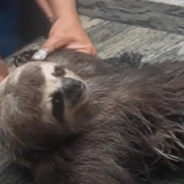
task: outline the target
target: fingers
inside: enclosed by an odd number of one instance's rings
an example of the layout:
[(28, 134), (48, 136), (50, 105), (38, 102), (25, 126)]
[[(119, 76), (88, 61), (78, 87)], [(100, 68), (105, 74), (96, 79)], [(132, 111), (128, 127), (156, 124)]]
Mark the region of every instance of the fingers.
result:
[(49, 37), (47, 41), (41, 46), (41, 49), (40, 49), (34, 54), (32, 58), (35, 60), (44, 60), (47, 56), (48, 54), (61, 47), (65, 45), (65, 42), (59, 39), (56, 39), (52, 37)]
[(38, 50), (37, 53), (36, 51), (32, 57), (33, 60), (43, 60), (47, 57), (47, 53), (48, 54), (46, 50), (42, 49)]
[[(54, 42), (48, 40), (42, 47), (42, 48), (35, 53), (32, 58), (34, 59), (32, 60), (44, 60), (50, 52), (54, 51), (56, 49), (61, 47), (61, 41), (60, 43)], [(94, 55), (95, 57), (96, 53), (96, 49), (93, 46), (93, 45), (86, 46), (85, 48), (75, 48), (78, 47), (74, 45), (67, 48), (69, 49), (73, 49), (79, 52), (82, 52), (87, 54)], [(63, 45), (64, 47), (64, 44)]]
[(95, 56), (97, 53), (95, 48), (92, 44), (91, 42), (90, 44), (90, 41), (86, 43), (80, 43), (76, 42), (72, 44), (68, 44), (66, 48), (69, 49), (70, 49), (80, 52), (87, 54), (89, 54)]
[[(96, 56), (97, 52), (94, 46), (92, 45), (91, 45), (87, 48), (87, 52), (86, 53), (91, 55)], [(84, 50), (84, 52), (85, 52), (85, 51)]]
[(33, 55), (33, 60), (44, 60), (47, 56), (47, 55), (55, 50), (63, 47), (67, 49), (70, 49), (75, 50), (81, 52), (83, 52), (87, 54), (96, 55), (96, 51), (89, 39), (78, 22), (73, 25), (74, 24), (68, 24), (68, 26), (66, 22), (63, 23), (63, 19), (58, 19), (53, 25), (50, 31), (49, 36), (45, 43), (42, 45), (40, 50)]
[(80, 49), (76, 49), (77, 51), (88, 54), (95, 56), (96, 56), (97, 53), (95, 48), (92, 46), (87, 47), (89, 48)]
[(50, 53), (57, 49), (65, 46), (67, 42), (64, 38), (61, 38), (58, 36), (59, 37), (55, 36), (49, 36), (49, 37), (46, 42), (42, 45), (42, 48), (48, 52), (46, 53)]

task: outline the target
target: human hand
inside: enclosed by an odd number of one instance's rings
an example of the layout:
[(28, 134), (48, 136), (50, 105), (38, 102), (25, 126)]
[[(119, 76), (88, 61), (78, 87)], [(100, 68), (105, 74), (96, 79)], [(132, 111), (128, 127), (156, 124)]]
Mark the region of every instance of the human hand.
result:
[(49, 53), (57, 49), (62, 47), (64, 48), (71, 49), (93, 55), (97, 54), (96, 53), (96, 51), (94, 47), (90, 41), (88, 37), (82, 28), (78, 19), (77, 16), (68, 16), (70, 17), (61, 18), (57, 19), (51, 28), (47, 41), (42, 45), (41, 50), (34, 54), (33, 59), (37, 60), (44, 59), (48, 53)]
[(4, 61), (0, 58), (0, 82), (2, 82), (8, 75), (8, 70), (6, 66)]

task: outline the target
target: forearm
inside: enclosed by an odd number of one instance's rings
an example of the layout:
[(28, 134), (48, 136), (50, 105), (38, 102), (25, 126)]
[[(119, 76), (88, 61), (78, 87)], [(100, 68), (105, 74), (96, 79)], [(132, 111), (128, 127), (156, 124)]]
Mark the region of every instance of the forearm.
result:
[(47, 1), (48, 0), (36, 0), (37, 3), (40, 8), (44, 13), (50, 22), (53, 23), (55, 20), (56, 19), (52, 10), (50, 6)]
[(53, 22), (59, 18), (62, 17), (66, 18), (66, 19), (72, 16), (73, 17), (78, 18), (78, 16), (75, 7), (75, 0), (36, 0), (36, 1), (42, 10), (46, 15), (48, 19), (52, 22)]

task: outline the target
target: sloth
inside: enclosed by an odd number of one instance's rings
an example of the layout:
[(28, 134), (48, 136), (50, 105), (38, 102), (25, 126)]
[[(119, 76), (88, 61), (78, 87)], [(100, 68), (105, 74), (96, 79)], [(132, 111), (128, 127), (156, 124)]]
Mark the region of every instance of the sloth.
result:
[[(138, 65), (140, 66), (123, 65), (115, 66), (107, 64), (109, 60), (101, 59), (72, 51), (63, 50), (51, 54), (46, 61), (29, 62), (22, 65), (10, 73), (8, 77), (1, 83), (0, 96), (0, 143), (17, 163), (28, 168), (32, 174), (34, 184), (95, 184), (135, 184), (143, 181), (149, 183), (151, 174), (157, 171), (158, 166), (178, 170), (182, 170), (184, 158), (184, 64), (180, 62), (174, 62), (168, 61), (161, 63)], [(111, 62), (119, 62), (117, 58), (111, 58)], [(120, 61), (126, 62), (126, 57)], [(132, 63), (137, 59), (132, 58)]]

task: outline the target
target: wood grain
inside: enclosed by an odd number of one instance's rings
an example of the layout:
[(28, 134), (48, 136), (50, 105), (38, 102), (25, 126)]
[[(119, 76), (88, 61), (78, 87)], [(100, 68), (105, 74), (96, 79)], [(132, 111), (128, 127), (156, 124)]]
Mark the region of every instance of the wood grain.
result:
[(123, 23), (131, 25), (135, 25), (169, 32), (179, 34), (184, 34), (184, 4), (183, 0), (77, 0), (78, 8), (80, 14), (89, 16), (95, 18), (100, 18), (104, 19)]

